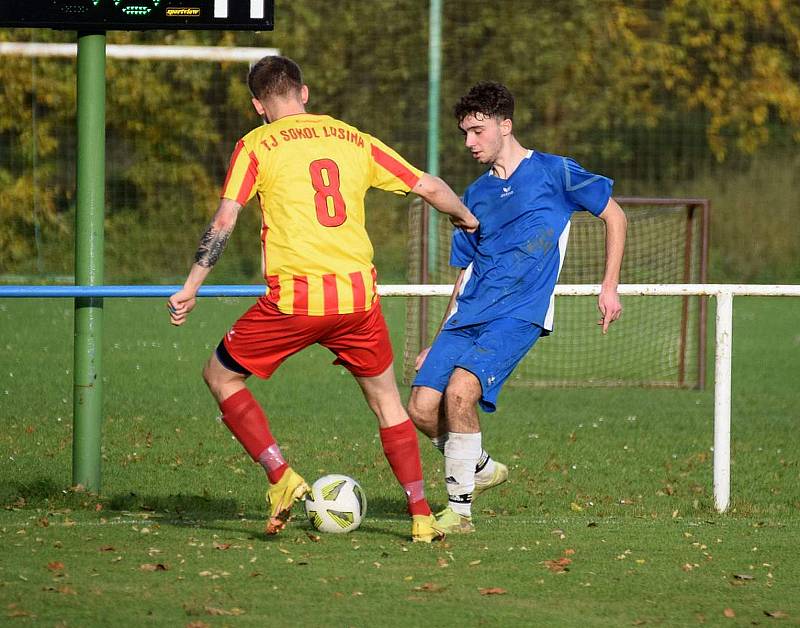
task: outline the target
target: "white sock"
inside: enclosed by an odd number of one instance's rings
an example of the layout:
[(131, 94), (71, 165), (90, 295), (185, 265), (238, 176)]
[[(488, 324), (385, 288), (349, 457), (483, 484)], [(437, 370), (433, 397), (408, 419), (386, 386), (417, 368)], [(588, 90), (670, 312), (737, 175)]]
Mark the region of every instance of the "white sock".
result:
[[(493, 477), (496, 467), (495, 462), (485, 450), (481, 449), (479, 458), (475, 468), (475, 480), (487, 482)], [(433, 445), (443, 454), (445, 453), (445, 448), (448, 438), (448, 434), (444, 434), (430, 439)]]
[(445, 479), (450, 507), (456, 512), (465, 516), (471, 516), (471, 505), (475, 482), (475, 469), (481, 454), (481, 433), (461, 433), (449, 432), (447, 441), (445, 445)]

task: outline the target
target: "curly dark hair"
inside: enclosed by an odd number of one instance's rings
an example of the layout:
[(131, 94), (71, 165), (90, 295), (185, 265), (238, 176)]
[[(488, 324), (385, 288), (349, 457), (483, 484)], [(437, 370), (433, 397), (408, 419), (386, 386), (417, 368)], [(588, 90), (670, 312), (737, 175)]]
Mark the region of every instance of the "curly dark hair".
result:
[(267, 56), (259, 60), (250, 70), (247, 81), (249, 89), (255, 98), (263, 100), (271, 96), (283, 96), (300, 90), (303, 84), (302, 73), (297, 63), (287, 57), (279, 56)]
[(453, 111), (459, 124), (470, 114), (482, 114), (488, 117), (513, 120), (514, 106), (514, 98), (508, 88), (498, 82), (480, 82), (473, 86), (455, 105)]

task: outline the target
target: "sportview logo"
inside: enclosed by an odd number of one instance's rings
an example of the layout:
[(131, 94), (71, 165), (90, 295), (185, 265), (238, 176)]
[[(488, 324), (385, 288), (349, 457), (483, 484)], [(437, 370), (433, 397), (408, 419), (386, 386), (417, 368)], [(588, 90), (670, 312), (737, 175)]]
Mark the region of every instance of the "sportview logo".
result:
[(201, 14), (201, 9), (193, 7), (166, 7), (166, 17), (199, 17)]

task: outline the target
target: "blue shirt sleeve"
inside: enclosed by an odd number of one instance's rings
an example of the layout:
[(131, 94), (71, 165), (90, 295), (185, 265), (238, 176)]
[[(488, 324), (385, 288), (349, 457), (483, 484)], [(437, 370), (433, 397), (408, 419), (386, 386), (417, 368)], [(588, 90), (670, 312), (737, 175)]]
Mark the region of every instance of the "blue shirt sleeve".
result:
[(450, 265), (459, 268), (466, 268), (473, 260), (477, 247), (477, 238), (476, 234), (469, 234), (461, 229), (455, 229), (453, 233), (451, 242)]
[(614, 181), (604, 176), (589, 172), (572, 159), (563, 157), (563, 166), (564, 187), (567, 198), (573, 203), (597, 216), (604, 210), (611, 196)]

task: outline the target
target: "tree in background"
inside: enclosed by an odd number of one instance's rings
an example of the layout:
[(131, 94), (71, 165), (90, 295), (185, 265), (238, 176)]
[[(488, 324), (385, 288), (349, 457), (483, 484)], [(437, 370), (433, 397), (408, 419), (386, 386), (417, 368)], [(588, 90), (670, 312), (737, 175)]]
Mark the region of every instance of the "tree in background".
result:
[(771, 141), (787, 139), (800, 140), (800, 4), (783, 0), (732, 2), (725, 0), (673, 0), (666, 3), (638, 0), (625, 2), (580, 0), (539, 3), (500, 0), (492, 3), (477, 3), (466, 10), (455, 3), (447, 3), (446, 102), (452, 102), (466, 85), (485, 78), (510, 84), (520, 103), (519, 125), (533, 136), (527, 142), (555, 152), (567, 151), (582, 159), (600, 160), (627, 180), (668, 182), (692, 175), (705, 163), (722, 162), (733, 156), (751, 155)]
[[(555, 0), (540, 4), (527, 0), (444, 0), (441, 173), (458, 188), (474, 177), (475, 167), (464, 151), (448, 111), (456, 98), (475, 81), (489, 79), (507, 82), (519, 100), (517, 119), (523, 142), (543, 150), (567, 153), (618, 178), (618, 193), (710, 195), (715, 201), (726, 184), (753, 165), (774, 170), (768, 159), (777, 146), (795, 149), (800, 138), (800, 5), (792, 0), (627, 0)], [(219, 64), (108, 60), (107, 274), (108, 278), (169, 278), (191, 260), (175, 260), (173, 251), (191, 250), (194, 234), (208, 218), (235, 139), (259, 122), (249, 114), (244, 64)], [(275, 32), (109, 32), (109, 43), (136, 43), (271, 46), (298, 60), (313, 87), (309, 108), (347, 118), (390, 142), (420, 166), (426, 165), (428, 3), (417, 0), (339, 1), (307, 0), (297, 3), (277, 3)], [(0, 66), (0, 272), (36, 272), (37, 230), (42, 233), (45, 271), (70, 272), (74, 205), (74, 139), (75, 89), (74, 60), (4, 58)], [(763, 277), (777, 262), (740, 246), (760, 201), (740, 199), (737, 205), (723, 195), (724, 204), (715, 203), (714, 245), (730, 263), (721, 267), (727, 277)], [(371, 214), (373, 237), (383, 250), (403, 251), (404, 201)], [(772, 195), (770, 211), (789, 234), (783, 244), (764, 248), (800, 261), (799, 228), (789, 218), (798, 206), (793, 197)], [(243, 251), (228, 258), (218, 278), (253, 277), (258, 273), (256, 252)], [(74, 33), (1, 30), (0, 40), (74, 41)], [(259, 228), (257, 210), (242, 215), (253, 230)], [(780, 156), (780, 163), (796, 172), (797, 164)]]

